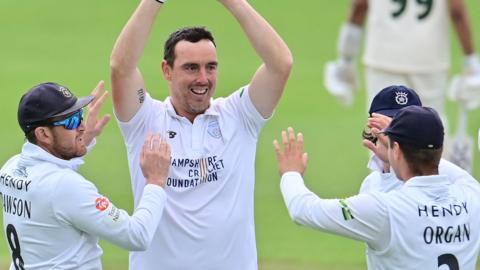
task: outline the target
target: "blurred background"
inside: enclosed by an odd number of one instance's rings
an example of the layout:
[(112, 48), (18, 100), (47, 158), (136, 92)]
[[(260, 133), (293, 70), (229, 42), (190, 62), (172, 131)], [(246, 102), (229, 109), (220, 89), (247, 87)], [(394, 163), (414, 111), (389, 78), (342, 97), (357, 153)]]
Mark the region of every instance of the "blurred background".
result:
[[(323, 64), (336, 58), (336, 43), (340, 26), (347, 17), (350, 1), (321, 1), (249, 0), (251, 4), (269, 21), (290, 46), (294, 56), (294, 67), (284, 95), (272, 119), (265, 127), (259, 140), (256, 165), (255, 210), (257, 242), (260, 269), (270, 270), (295, 269), (365, 269), (364, 245), (358, 242), (300, 227), (290, 221), (279, 190), (279, 178), (272, 146), (273, 139), (278, 138), (282, 129), (291, 126), (304, 133), (310, 165), (306, 173), (306, 182), (310, 188), (324, 198), (346, 197), (357, 193), (361, 182), (368, 172), (366, 166), (368, 154), (361, 144), (361, 134), (366, 118), (364, 83), (362, 74), (361, 88), (352, 107), (345, 108), (326, 92), (323, 82)], [(139, 1), (88, 0), (81, 1), (63, 0), (18, 1), (0, 0), (0, 117), (1, 121), (0, 164), (20, 151), (24, 138), (16, 119), (17, 105), (22, 94), (34, 85), (48, 80), (68, 86), (77, 96), (88, 95), (100, 79), (106, 81), (106, 89), (110, 90), (109, 69), (109, 56), (117, 36), (137, 5)], [(219, 79), (216, 96), (224, 96), (248, 82), (260, 63), (237, 23), (218, 1), (170, 0), (163, 9), (157, 21), (140, 64), (149, 94), (162, 101), (168, 94), (168, 88), (161, 74), (160, 65), (163, 53), (163, 44), (169, 33), (183, 26), (201, 25), (209, 28), (216, 38), (219, 60)], [(99, 190), (118, 206), (132, 212), (132, 196), (125, 149), (117, 123), (113, 119), (98, 139), (97, 147), (86, 159), (86, 163), (80, 170), (85, 177), (95, 183)], [(104, 269), (128, 269), (128, 252), (102, 241)], [(480, 1), (466, 0), (472, 23), (475, 42), (480, 49)], [(452, 32), (452, 73), (460, 72), (463, 60), (459, 45)], [(7, 269), (10, 262), (10, 251), (3, 231), (0, 235), (0, 269)], [(474, 137), (476, 146), (477, 131), (480, 126), (480, 110), (470, 112), (469, 134)], [(448, 103), (448, 115), (451, 121), (450, 132), (455, 128), (456, 104)], [(475, 165), (473, 175), (480, 178), (479, 150), (475, 149)], [(112, 114), (112, 101), (108, 100), (102, 112)]]

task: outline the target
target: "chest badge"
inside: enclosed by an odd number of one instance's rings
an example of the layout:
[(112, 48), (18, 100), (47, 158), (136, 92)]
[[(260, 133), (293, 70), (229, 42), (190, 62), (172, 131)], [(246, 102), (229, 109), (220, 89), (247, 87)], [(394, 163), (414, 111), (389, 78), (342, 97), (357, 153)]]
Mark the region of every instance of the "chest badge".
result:
[(218, 139), (221, 138), (221, 133), (218, 121), (216, 120), (209, 122), (207, 130), (208, 134), (214, 138)]

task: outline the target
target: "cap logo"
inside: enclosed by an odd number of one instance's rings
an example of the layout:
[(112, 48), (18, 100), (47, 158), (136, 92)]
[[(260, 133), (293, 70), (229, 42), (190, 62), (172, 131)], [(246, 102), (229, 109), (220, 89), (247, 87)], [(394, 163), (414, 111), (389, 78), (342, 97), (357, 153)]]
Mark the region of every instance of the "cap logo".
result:
[(58, 91), (62, 93), (66, 98), (68, 98), (72, 97), (72, 92), (71, 94), (70, 90), (62, 86), (59, 86), (59, 87)]
[(408, 93), (404, 92), (395, 92), (396, 96), (395, 95), (395, 100), (398, 105), (406, 105), (408, 102), (408, 96), (407, 98)]

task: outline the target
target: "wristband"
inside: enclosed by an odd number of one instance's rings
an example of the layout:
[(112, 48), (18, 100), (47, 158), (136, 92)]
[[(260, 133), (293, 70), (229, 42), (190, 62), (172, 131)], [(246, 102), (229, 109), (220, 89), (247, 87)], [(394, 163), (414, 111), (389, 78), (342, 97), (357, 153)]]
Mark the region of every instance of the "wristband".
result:
[(153, 0), (161, 4), (163, 4), (168, 0)]

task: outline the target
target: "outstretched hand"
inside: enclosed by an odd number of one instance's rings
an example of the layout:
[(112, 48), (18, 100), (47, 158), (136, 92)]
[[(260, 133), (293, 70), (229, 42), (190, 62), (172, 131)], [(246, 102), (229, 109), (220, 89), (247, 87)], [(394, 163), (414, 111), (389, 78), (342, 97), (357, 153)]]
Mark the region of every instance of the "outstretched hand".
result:
[(169, 170), (170, 166), (171, 156), (171, 150), (170, 146), (165, 139), (161, 139), (160, 134), (153, 135), (148, 135), (145, 140), (142, 151), (140, 155), (140, 166), (143, 174), (148, 184), (155, 184), (164, 187)]
[(87, 146), (91, 143), (93, 139), (99, 135), (102, 131), (104, 127), (109, 121), (112, 117), (108, 114), (107, 114), (99, 119), (99, 113), (103, 104), (105, 100), (108, 95), (108, 92), (104, 91), (104, 82), (102, 79), (97, 85), (91, 94), (94, 98), (92, 102), (87, 106), (88, 110), (87, 118), (85, 122), (85, 130), (84, 141)]
[(308, 161), (308, 155), (304, 152), (304, 148), (303, 133), (298, 133), (296, 137), (293, 128), (289, 127), (286, 131), (282, 131), (282, 136), (283, 152), (277, 140), (273, 142), (279, 168), (280, 175), (282, 175), (286, 172), (293, 171), (298, 172), (303, 175), (306, 169)]

